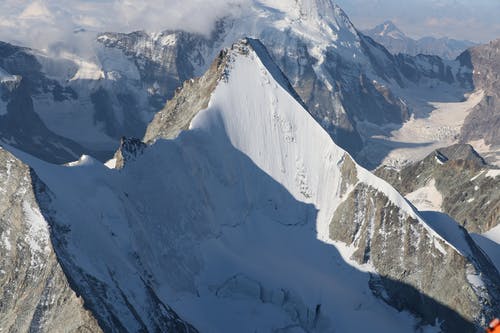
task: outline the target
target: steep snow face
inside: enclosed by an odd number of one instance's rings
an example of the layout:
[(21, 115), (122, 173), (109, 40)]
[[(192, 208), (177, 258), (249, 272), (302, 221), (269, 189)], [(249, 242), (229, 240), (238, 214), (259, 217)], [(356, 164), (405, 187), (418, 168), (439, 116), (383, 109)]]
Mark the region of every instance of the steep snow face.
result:
[[(294, 329), (298, 331), (367, 330), (390, 332), (413, 332), (416, 322), (408, 313), (397, 311), (373, 296), (368, 284), (371, 276), (347, 264), (328, 236), (328, 226), (334, 211), (358, 183), (367, 184), (386, 196), (399, 210), (400, 217), (411, 216), (428, 231), (422, 236), (435, 241), (428, 250), (456, 256), (458, 251), (429, 228), (404, 199), (387, 184), (353, 163), (349, 170), (342, 170), (347, 154), (333, 143), (329, 136), (290, 93), (287, 81), (256, 41), (250, 40), (236, 45), (229, 52), (226, 70), (212, 94), (208, 107), (192, 120), (190, 130), (183, 132), (174, 140), (161, 140), (140, 151), (119, 170), (111, 169), (88, 157), (70, 166), (54, 166), (24, 156), (46, 186), (37, 191), (39, 201), (44, 202), (44, 214), (50, 217), (57, 253), (66, 270), (104, 327), (125, 327), (129, 331), (166, 329), (176, 322), (180, 331), (190, 331), (186, 321), (202, 332), (238, 331), (246, 332)], [(355, 172), (356, 176), (346, 185), (346, 173)]]
[[(254, 52), (244, 48), (240, 52), (251, 52), (246, 56), (235, 56), (228, 67), (229, 81), (218, 86), (210, 101), (208, 109), (203, 111), (192, 121), (190, 129), (207, 129), (211, 132), (221, 132), (220, 128), (212, 129), (212, 126), (221, 126), (235, 148), (247, 155), (257, 166), (281, 184), (298, 200), (314, 204), (318, 210), (318, 235), (320, 239), (328, 240), (326, 229), (333, 212), (342, 198), (340, 191), (342, 178), (340, 166), (347, 153), (336, 145), (322, 128), (284, 88), (287, 82), (278, 67), (271, 63), (267, 63), (268, 68), (260, 61), (266, 57), (260, 57)], [(362, 168), (356, 166), (359, 179), (388, 196), (398, 207), (402, 207), (406, 214), (418, 218), (403, 198), (389, 185)], [(260, 43), (250, 40), (252, 47), (263, 55), (265, 51)], [(241, 78), (245, 78), (245, 82), (240, 82)]]

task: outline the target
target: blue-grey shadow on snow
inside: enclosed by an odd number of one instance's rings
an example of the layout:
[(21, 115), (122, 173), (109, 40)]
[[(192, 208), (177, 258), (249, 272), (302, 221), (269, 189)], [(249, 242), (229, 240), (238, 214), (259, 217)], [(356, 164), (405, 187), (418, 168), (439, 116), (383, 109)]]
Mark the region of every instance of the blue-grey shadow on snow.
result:
[[(113, 262), (106, 262), (109, 278), (113, 284), (87, 272), (80, 261), (97, 262), (102, 258), (93, 256), (96, 251), (121, 251), (114, 242), (93, 242), (93, 252), (74, 254), (74, 240), (86, 239), (85, 229), (78, 228), (73, 220), (58, 220), (54, 210), (59, 193), (52, 190), (50, 182), (44, 184), (48, 172), (58, 172), (56, 166), (52, 171), (42, 170), (38, 173), (36, 162), (32, 166), (35, 192), (43, 214), (51, 226), (51, 239), (59, 261), (74, 290), (81, 295), (105, 332), (128, 331), (128, 320), (134, 320), (143, 331), (148, 331), (148, 327), (158, 331), (191, 332), (195, 329), (178, 316), (175, 309), (169, 307), (169, 300), (159, 290), (162, 284), (181, 286), (196, 293), (194, 278), (203, 272), (186, 262), (200, 260), (202, 254), (192, 246), (184, 245), (222, 240), (242, 258), (235, 266), (224, 256), (208, 258), (206, 265), (219, 266), (225, 271), (239, 273), (262, 284), (262, 290), (269, 288), (260, 277), (271, 272), (275, 279), (291, 285), (305, 285), (318, 291), (325, 290), (324, 298), (335, 299), (349, 294), (349, 288), (357, 288), (355, 282), (365, 282), (367, 292), (377, 294), (381, 286), (398, 291), (382, 299), (399, 311), (407, 310), (417, 315), (414, 332), (424, 325), (440, 322), (443, 332), (474, 332), (477, 327), (452, 309), (423, 294), (411, 285), (386, 277), (372, 275), (358, 270), (345, 262), (337, 249), (318, 240), (316, 230), (317, 210), (313, 205), (299, 201), (244, 154), (233, 146), (221, 125), (221, 121), (214, 120), (209, 131), (197, 129), (184, 132), (175, 140), (159, 140), (135, 160), (125, 165), (124, 169), (108, 174), (126, 194), (120, 197), (126, 207), (140, 207), (143, 215), (130, 214), (116, 226), (127, 225), (131, 231), (132, 244), (148, 245), (129, 249), (134, 255), (138, 278), (111, 273), (116, 269)], [(364, 310), (367, 301), (379, 308), (387, 306), (365, 295), (359, 299), (345, 299), (341, 301), (342, 308), (352, 306), (352, 311), (341, 311), (353, 316), (343, 321), (380, 331), (387, 327), (381, 318), (372, 317), (363, 324), (357, 314), (370, 315), (370, 310)], [(323, 329), (324, 319), (333, 315), (322, 313), (321, 296), (317, 303), (295, 317), (296, 325), (307, 331)], [(89, 206), (80, 214), (89, 214), (84, 219), (89, 225), (99, 223), (92, 215), (99, 208), (84, 194), (78, 199)], [(262, 265), (259, 271), (247, 270), (246, 250), (250, 250)], [(66, 168), (64, 172), (74, 173), (72, 188), (79, 190), (79, 174), (83, 168)], [(151, 265), (147, 261), (151, 256), (168, 265), (171, 276), (164, 272), (164, 268)], [(149, 299), (146, 305), (139, 302), (134, 295), (141, 292)], [(111, 239), (120, 232), (111, 222), (109, 231)], [(339, 330), (347, 328), (330, 321), (328, 327)], [(194, 309), (201, 317), (206, 309)], [(297, 291), (299, 298), (309, 297)], [(267, 262), (275, 263), (273, 267), (265, 266)], [(353, 291), (351, 295), (359, 295), (363, 293)], [(146, 318), (141, 315), (145, 311), (149, 314)], [(177, 253), (179, 248), (187, 252)]]

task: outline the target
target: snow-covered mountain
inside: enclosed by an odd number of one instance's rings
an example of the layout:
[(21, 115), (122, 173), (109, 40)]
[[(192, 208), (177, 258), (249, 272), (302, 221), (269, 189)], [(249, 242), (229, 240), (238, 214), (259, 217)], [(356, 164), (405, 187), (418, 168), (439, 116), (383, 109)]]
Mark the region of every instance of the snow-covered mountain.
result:
[(406, 35), (391, 21), (387, 21), (378, 25), (371, 29), (364, 30), (363, 33), (372, 38), (377, 42), (381, 44), (388, 49), (391, 53), (396, 54), (402, 53), (412, 55), (424, 54), (431, 55), (436, 55), (445, 59), (453, 60), (468, 48), (477, 44), (470, 41), (453, 39), (445, 37), (438, 38), (432, 37), (423, 37), (416, 40)]
[(148, 146), (137, 140), (122, 139), (119, 169), (111, 169), (88, 156), (66, 166), (50, 164), (10, 148), (15, 154), (32, 168), (32, 187), (43, 218), (40, 222), (48, 232), (59, 262), (69, 281), (104, 331), (198, 331), (206, 332), (237, 331), (326, 332), (341, 331), (411, 332), (438, 329), (447, 332), (478, 330), (500, 305), (499, 293), (500, 277), (490, 260), (480, 251), (465, 230), (446, 220), (425, 219), (390, 185), (356, 164), (348, 153), (335, 144), (327, 133), (305, 108), (299, 96), (261, 43), (253, 39), (245, 39), (222, 52), (201, 78), (186, 82), (164, 109), (154, 119), (147, 131)]
[[(258, 2), (247, 11), (246, 17), (229, 17), (220, 21), (210, 38), (172, 31), (167, 31), (159, 35), (148, 35), (143, 33), (125, 34), (103, 34), (98, 39), (108, 47), (120, 49), (138, 63), (162, 68), (164, 77), (176, 78), (171, 62), (165, 66), (158, 59), (182, 59), (183, 63), (178, 69), (188, 68), (186, 61), (190, 62), (193, 76), (208, 68), (209, 59), (215, 56), (214, 49), (230, 45), (234, 39), (247, 35), (256, 36), (266, 45), (275, 61), (289, 78), (295, 89), (304, 101), (311, 113), (340, 145), (349, 151), (366, 165), (374, 166), (385, 153), (381, 143), (377, 149), (370, 145), (369, 152), (377, 152), (377, 157), (368, 156), (362, 151), (373, 132), (367, 128), (399, 127), (415, 113), (419, 114), (423, 104), (427, 105), (429, 101), (461, 101), (465, 92), (472, 91), (471, 69), (461, 68), (458, 62), (445, 61), (435, 56), (392, 56), (381, 46), (358, 32), (341, 9), (329, 1), (319, 1), (308, 5), (304, 2), (269, 2), (264, 6)], [(191, 46), (185, 49), (179, 46), (184, 44)], [(435, 86), (441, 86), (437, 95)], [(170, 56), (162, 58), (163, 52)], [(423, 100), (415, 100), (415, 95)]]
[[(472, 90), (471, 70), (466, 67), (461, 68), (458, 62), (444, 61), (436, 57), (395, 57), (378, 44), (358, 32), (341, 9), (329, 0), (301, 1), (266, 1), (251, 1), (249, 7), (220, 20), (209, 36), (177, 31), (166, 31), (154, 34), (138, 32), (128, 34), (104, 33), (98, 36), (91, 56), (74, 54), (63, 49), (55, 55), (32, 51), (43, 74), (71, 93), (62, 101), (52, 97), (45, 89), (38, 88), (31, 95), (34, 110), (51, 132), (77, 143), (91, 154), (101, 158), (112, 154), (122, 135), (141, 137), (149, 121), (184, 81), (204, 73), (221, 48), (230, 46), (234, 41), (248, 35), (259, 38), (269, 50), (274, 60), (285, 73), (313, 116), (339, 144), (364, 164), (372, 167), (377, 166), (387, 153), (381, 143), (374, 149), (371, 145), (368, 152), (377, 152), (376, 158), (369, 157), (364, 150), (373, 133), (373, 128), (399, 127), (424, 104), (441, 100), (460, 101), (465, 93)], [(422, 101), (414, 101), (413, 95), (424, 96)], [(440, 86), (439, 95), (435, 95), (436, 86)]]

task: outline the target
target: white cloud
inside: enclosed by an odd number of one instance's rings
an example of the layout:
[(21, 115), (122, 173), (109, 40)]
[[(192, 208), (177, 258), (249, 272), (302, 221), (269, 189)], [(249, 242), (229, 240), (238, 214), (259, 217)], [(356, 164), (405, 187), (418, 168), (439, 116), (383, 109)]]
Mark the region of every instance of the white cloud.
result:
[[(92, 34), (73, 34), (73, 30), (83, 28), (93, 33), (108, 31), (128, 32), (139, 30), (155, 32), (167, 29), (181, 29), (209, 35), (216, 20), (231, 13), (245, 11), (253, 0), (70, 0), (0, 0), (0, 40), (41, 49), (46, 49), (61, 42), (84, 50), (87, 46), (85, 41)], [(500, 24), (497, 19), (500, 8), (500, 0), (423, 0), (419, 1), (401, 0), (333, 0), (343, 7), (358, 28), (369, 28), (388, 19), (393, 20), (404, 32), (413, 37), (432, 35), (484, 41), (500, 37)]]
[(81, 28), (94, 32), (112, 31), (127, 32), (139, 30), (154, 31), (159, 31), (167, 29), (181, 29), (204, 34), (209, 34), (216, 20), (233, 12), (243, 10), (248, 0), (191, 0), (187, 1), (171, 0), (63, 0), (1, 0), (0, 5), (0, 40), (11, 42), (43, 49), (60, 42), (70, 42), (75, 37), (71, 32)]

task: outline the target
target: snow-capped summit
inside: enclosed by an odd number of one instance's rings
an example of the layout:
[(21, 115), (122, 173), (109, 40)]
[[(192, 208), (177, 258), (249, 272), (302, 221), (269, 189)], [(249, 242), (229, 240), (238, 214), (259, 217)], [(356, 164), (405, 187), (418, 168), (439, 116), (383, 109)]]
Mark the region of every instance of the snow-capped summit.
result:
[(334, 29), (338, 31), (344, 29), (349, 30), (355, 34), (356, 30), (343, 10), (335, 3), (331, 0), (290, 0), (286, 1), (268, 0), (262, 1), (254, 1), (254, 8), (258, 10), (263, 9), (262, 5), (268, 8), (273, 8), (283, 13), (287, 20), (292, 21), (301, 20), (312, 26), (315, 24), (324, 25), (333, 24)]
[(406, 39), (407, 37), (393, 22), (388, 20), (370, 30), (370, 35), (375, 34), (379, 36), (388, 36), (394, 39)]

